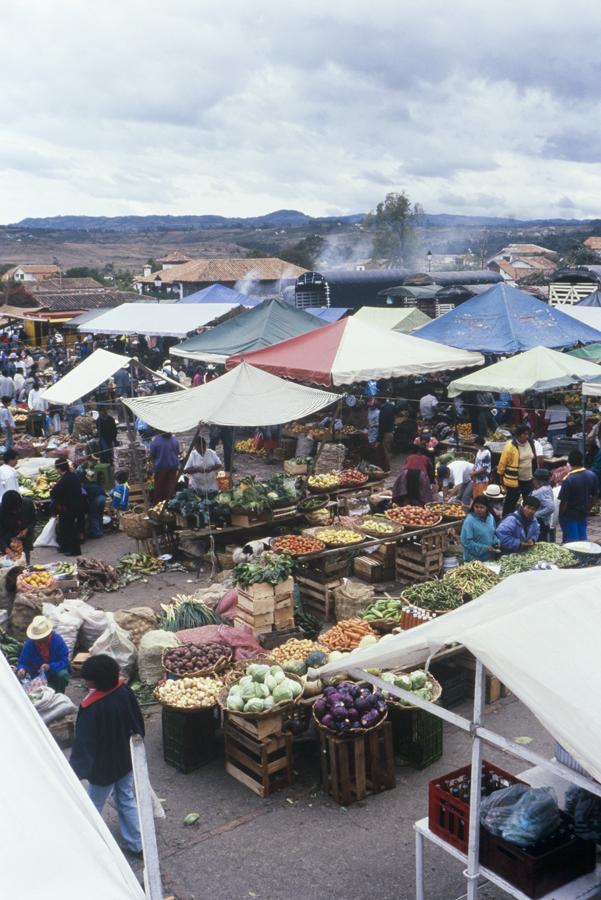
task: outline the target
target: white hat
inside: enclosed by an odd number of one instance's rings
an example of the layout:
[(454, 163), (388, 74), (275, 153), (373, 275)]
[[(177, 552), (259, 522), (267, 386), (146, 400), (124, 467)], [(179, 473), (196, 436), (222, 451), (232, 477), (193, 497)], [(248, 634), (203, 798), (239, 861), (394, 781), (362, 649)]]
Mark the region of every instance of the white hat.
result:
[(38, 640), (42, 640), (49, 636), (53, 630), (51, 622), (43, 615), (34, 617), (26, 632), (28, 638), (35, 641)]
[(505, 496), (505, 492), (499, 485), (495, 484), (489, 484), (484, 492), (484, 496), (490, 499), (499, 499)]

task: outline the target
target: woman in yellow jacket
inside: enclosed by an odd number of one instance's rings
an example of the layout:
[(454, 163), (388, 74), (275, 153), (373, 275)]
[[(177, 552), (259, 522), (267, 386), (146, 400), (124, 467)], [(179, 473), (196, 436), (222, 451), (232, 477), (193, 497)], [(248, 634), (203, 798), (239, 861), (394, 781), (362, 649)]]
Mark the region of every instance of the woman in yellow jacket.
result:
[(501, 477), (503, 485), (506, 491), (506, 496), (502, 515), (506, 516), (516, 509), (520, 494), (523, 499), (533, 491), (533, 473), (537, 465), (537, 459), (535, 446), (530, 427), (524, 424), (518, 427), (514, 438), (507, 442), (502, 452), (497, 468), (497, 472)]

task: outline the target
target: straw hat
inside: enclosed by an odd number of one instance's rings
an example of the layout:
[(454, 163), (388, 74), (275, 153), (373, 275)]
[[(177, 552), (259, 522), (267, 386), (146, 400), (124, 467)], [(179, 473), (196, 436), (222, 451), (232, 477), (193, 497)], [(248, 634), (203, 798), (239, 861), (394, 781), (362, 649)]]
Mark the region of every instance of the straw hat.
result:
[(484, 492), (484, 496), (490, 499), (499, 499), (502, 497), (504, 497), (506, 492), (500, 486), (496, 484), (489, 484)]
[(48, 619), (42, 615), (34, 617), (26, 632), (28, 638), (35, 641), (44, 639), (50, 635), (52, 631), (52, 625)]

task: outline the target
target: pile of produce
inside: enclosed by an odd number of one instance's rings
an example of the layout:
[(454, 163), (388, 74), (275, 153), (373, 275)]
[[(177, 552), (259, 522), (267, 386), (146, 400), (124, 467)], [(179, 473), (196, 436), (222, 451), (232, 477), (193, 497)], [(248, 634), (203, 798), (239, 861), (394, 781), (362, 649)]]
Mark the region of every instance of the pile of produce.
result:
[(8, 636), (6, 632), (2, 629), (0, 629), (0, 651), (5, 657), (10, 666), (16, 666), (23, 646), (19, 641), (12, 637)]
[(211, 524), (222, 525), (229, 524), (231, 515), (229, 506), (218, 502), (202, 493), (191, 488), (187, 488), (177, 492), (173, 498), (168, 502), (168, 509), (174, 513), (178, 513), (184, 517), (192, 519), (194, 527), (201, 528)]
[(325, 507), (327, 503), (327, 498), (313, 497), (306, 497), (298, 502), (298, 511), (304, 513), (313, 512)]
[(356, 467), (367, 475), (374, 480), (376, 480), (384, 477), (385, 471), (380, 467), (366, 462), (362, 462)]
[(265, 456), (265, 452), (262, 448), (258, 450), (254, 438), (246, 438), (248, 439), (237, 441), (235, 444), (235, 450), (240, 453), (247, 454), (255, 454), (258, 456)]
[(456, 425), (456, 429), (459, 435), (464, 439), (469, 439), (473, 436), (472, 427), (470, 423), (461, 423)]
[(310, 490), (319, 491), (326, 491), (334, 489), (341, 485), (340, 475), (333, 473), (325, 473), (318, 475), (310, 475), (307, 480), (307, 483)]
[(331, 428), (325, 428), (318, 426), (309, 428), (308, 435), (312, 438), (317, 441), (322, 440), (322, 439), (331, 435)]
[(389, 534), (395, 534), (398, 532), (398, 528), (385, 518), (376, 516), (367, 516), (359, 521), (359, 527), (364, 531), (379, 536), (385, 536)]
[(400, 599), (385, 597), (370, 605), (360, 616), (365, 622), (369, 622), (379, 620), (400, 620), (404, 604)]
[(344, 486), (357, 486), (365, 484), (367, 480), (367, 475), (356, 468), (350, 468), (343, 471), (340, 477), (340, 483)]
[(296, 505), (299, 497), (299, 492), (296, 477), (282, 473), (274, 476), (264, 483), (267, 490), (267, 495), (274, 509)]
[(444, 580), (452, 582), (457, 588), (465, 594), (469, 595), (471, 599), (475, 599), (499, 583), (501, 579), (492, 571), (480, 561), (475, 560), (471, 562), (461, 565), (444, 575)]
[(76, 574), (76, 568), (74, 564), (69, 562), (58, 562), (53, 565), (53, 571), (55, 576), (58, 577), (67, 578)]
[(289, 433), (294, 434), (304, 434), (308, 432), (312, 426), (311, 423), (301, 423), (295, 422), (286, 426), (285, 430)]
[(165, 500), (159, 502), (149, 509), (149, 515), (151, 518), (165, 522), (173, 521), (174, 517), (173, 513), (169, 511), (169, 501)]
[(123, 555), (118, 563), (118, 568), (119, 572), (129, 575), (139, 576), (156, 574), (163, 571), (165, 566), (163, 561), (147, 554), (133, 553)]
[(287, 462), (293, 465), (309, 465), (312, 461), (312, 457), (297, 456), (290, 458)]
[(315, 531), (315, 537), (320, 541), (327, 545), (351, 545), (359, 543), (363, 540), (363, 536), (359, 533), (350, 529), (334, 528), (322, 528)]
[(163, 611), (158, 620), (159, 628), (166, 631), (173, 632), (209, 625), (224, 624), (230, 624), (227, 620), (208, 607), (203, 601), (193, 596), (185, 595), (175, 595), (169, 604), (160, 604)]
[(7, 558), (14, 560), (18, 560), (22, 557), (23, 553), (23, 545), (21, 541), (15, 538), (11, 540), (9, 546), (5, 549), (4, 554)]
[(262, 583), (277, 584), (287, 579), (294, 569), (294, 559), (288, 555), (266, 551), (257, 560), (239, 564), (233, 569), (232, 575), (234, 583), (243, 588), (253, 584)]
[(34, 480), (22, 475), (17, 476), (22, 496), (29, 497), (35, 500), (48, 500), (50, 497), (50, 492), (54, 484), (60, 476), (58, 471), (53, 466), (47, 469)]
[(28, 592), (55, 588), (55, 578), (51, 572), (41, 566), (34, 566), (32, 570), (18, 575), (16, 583), (16, 588), (18, 592)]
[(402, 599), (423, 609), (441, 611), (446, 611), (454, 609), (462, 605), (463, 601), (462, 591), (451, 581), (446, 579), (429, 581), (406, 588), (403, 592)]
[(319, 644), (313, 641), (305, 639), (291, 639), (270, 651), (270, 657), (277, 663), (283, 666), (291, 662), (299, 662), (305, 665), (305, 671), (296, 672), (295, 674), (304, 675), (307, 667), (311, 666), (315, 668), (325, 664), (327, 660), (327, 654), (323, 652), (323, 647)]
[(154, 690), (152, 686), (145, 684), (138, 680), (130, 682), (129, 686), (135, 695), (138, 702), (141, 707), (145, 707), (155, 703)]
[(269, 497), (270, 492), (268, 486), (252, 477), (248, 476), (231, 490), (219, 492), (216, 498), (216, 502), (232, 510), (239, 510), (248, 514), (260, 514), (272, 509), (274, 497)]
[(311, 526), (320, 526), (327, 525), (330, 520), (330, 513), (326, 507), (321, 509), (318, 509), (313, 512), (305, 513), (305, 517)]
[(206, 672), (210, 670), (216, 671), (219, 665), (224, 665), (231, 659), (232, 651), (229, 645), (216, 642), (210, 642), (203, 645), (198, 645), (187, 643), (166, 651), (163, 656), (163, 667), (165, 671), (178, 677), (182, 677)]
[(113, 591), (118, 589), (122, 583), (116, 569), (105, 561), (80, 556), (77, 560), (78, 577), (81, 585), (85, 587), (88, 591)]
[(302, 695), (302, 686), (299, 681), (288, 677), (281, 666), (253, 663), (248, 666), (245, 675), (236, 683), (230, 687), (226, 702), (226, 708), (232, 712), (261, 713), (291, 702)]
[(131, 607), (127, 609), (116, 610), (114, 614), (115, 620), (119, 626), (125, 630), (128, 634), (130, 639), (137, 649), (143, 637), (148, 631), (156, 629), (157, 623), (157, 616), (153, 609), (149, 607)]
[(291, 556), (297, 556), (321, 551), (325, 548), (325, 544), (321, 541), (309, 535), (296, 535), (290, 534), (274, 539), (271, 544), (272, 549), (277, 552), (287, 554)]
[(157, 700), (163, 704), (180, 709), (197, 709), (214, 707), (218, 701), (218, 694), (223, 686), (222, 682), (215, 678), (191, 677), (185, 677), (178, 679), (169, 679), (158, 684), (154, 693)]
[(441, 515), (429, 509), (416, 506), (404, 506), (402, 507), (394, 507), (385, 511), (385, 516), (396, 523), (412, 527), (429, 527), (439, 524)]
[(502, 557), (500, 563), (500, 574), (503, 578), (510, 575), (531, 570), (538, 562), (546, 562), (551, 563), (561, 568), (568, 568), (575, 565), (576, 560), (571, 552), (556, 544), (539, 542), (532, 548), (524, 552), (509, 554)]
[(466, 509), (461, 503), (455, 502), (436, 502), (428, 504), (428, 509), (437, 515), (445, 517), (464, 518), (466, 515)]
[[(434, 683), (425, 671), (421, 670), (416, 670), (408, 674), (399, 674), (392, 672), (384, 672), (381, 676), (382, 680), (394, 685), (400, 688), (413, 693), (424, 700), (431, 701), (434, 696)], [(403, 706), (412, 706), (409, 702), (384, 692), (384, 696), (393, 702)]]
[(323, 695), (316, 700), (313, 709), (315, 717), (321, 725), (331, 731), (342, 734), (371, 728), (377, 725), (386, 717), (388, 706), (383, 694), (350, 682), (343, 682), (336, 686), (325, 687)]
[(353, 618), (341, 621), (330, 629), (320, 637), (320, 642), (332, 650), (350, 650), (376, 643), (378, 637), (368, 623), (358, 618)]

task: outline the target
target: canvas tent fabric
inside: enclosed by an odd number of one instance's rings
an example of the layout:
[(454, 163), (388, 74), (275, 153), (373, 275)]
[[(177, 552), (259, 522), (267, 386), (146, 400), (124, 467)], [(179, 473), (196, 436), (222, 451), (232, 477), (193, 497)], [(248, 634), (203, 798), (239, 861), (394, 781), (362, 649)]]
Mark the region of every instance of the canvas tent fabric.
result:
[(4, 657), (0, 653), (0, 717), (3, 726), (2, 745), (2, 761), (4, 773), (2, 796), (2, 852), (2, 896), (7, 897), (59, 897), (63, 900), (108, 900), (144, 900), (144, 893), (108, 828), (92, 804), (65, 757), (20, 685)]
[(234, 309), (239, 305), (230, 303), (208, 304), (192, 304), (188, 305), (148, 303), (127, 303), (106, 312), (87, 323), (79, 326), (79, 331), (110, 335), (141, 334), (150, 336), (183, 337), (225, 315)]
[(63, 405), (68, 405), (85, 396), (102, 384), (119, 370), (130, 363), (131, 358), (110, 352), (102, 349), (98, 349), (88, 357), (81, 361), (78, 365), (45, 391), (42, 395), (48, 402)]
[(601, 289), (597, 289), (597, 290), (585, 297), (576, 304), (575, 305), (579, 307), (601, 307)]
[(599, 382), (589, 382), (583, 383), (582, 388), (582, 393), (584, 396), (601, 397), (601, 381)]
[(229, 303), (246, 307), (254, 307), (262, 301), (258, 298), (247, 295), (219, 283), (216, 283), (177, 300), (176, 303), (181, 304), (204, 303)]
[(251, 310), (217, 326), (204, 334), (193, 337), (171, 348), (171, 355), (213, 362), (223, 362), (230, 356), (237, 354), (245, 354), (321, 327), (323, 322), (306, 312), (295, 308), (281, 298), (275, 298), (263, 302)]
[(522, 291), (504, 284), (497, 284), (478, 296), (474, 297), (417, 330), (415, 336), (456, 347), (492, 355), (504, 355), (522, 352), (538, 346), (560, 349), (570, 348), (579, 343), (586, 344), (601, 340), (601, 332)]
[(431, 321), (430, 317), (416, 307), (400, 308), (393, 308), (363, 307), (354, 314), (356, 319), (382, 328), (407, 334), (412, 332), (419, 327)]
[(70, 319), (66, 324), (70, 327), (77, 327), (90, 322), (95, 318), (105, 313), (107, 309), (94, 309), (92, 310), (88, 310), (75, 317)]
[(254, 427), (280, 424), (310, 415), (340, 399), (339, 395), (291, 383), (255, 368), (243, 362), (238, 367), (206, 384), (186, 391), (141, 398), (135, 398), (124, 401), (134, 414), (154, 428), (179, 433), (195, 428), (199, 422), (229, 426)]
[(582, 306), (579, 304), (562, 304), (554, 307), (583, 325), (600, 330), (601, 332), (601, 307), (597, 306)]
[(329, 323), (337, 321), (349, 312), (349, 308), (335, 307), (305, 307), (304, 311), (324, 321)]
[(568, 355), (599, 363), (601, 362), (601, 343), (594, 343), (568, 351)]
[[(469, 353), (395, 332), (386, 331), (350, 317), (325, 326), (317, 331), (300, 336), (245, 356), (248, 362), (272, 373), (298, 380), (330, 386), (350, 384), (369, 380), (415, 375), (482, 365), (484, 360), (480, 353)], [(227, 359), (226, 366), (236, 365), (240, 356)]]
[(598, 631), (601, 626), (601, 581), (595, 568), (575, 570), (545, 570), (511, 576), (479, 598), (460, 608), (385, 641), (357, 651), (319, 670), (320, 677), (346, 671), (350, 667), (391, 669), (420, 666), (433, 653), (454, 642), (462, 644), (520, 700), (529, 708), (553, 737), (597, 780), (601, 780), (601, 760), (599, 756), (601, 737), (601, 714), (598, 700), (601, 689), (601, 673), (598, 666)]
[(507, 392), (514, 394), (521, 394), (527, 391), (548, 391), (589, 380), (601, 375), (601, 371), (595, 363), (543, 347), (537, 347), (523, 353), (503, 360), (485, 368), (452, 381), (448, 387), (448, 395), (452, 398), (465, 391), (490, 391), (494, 393)]

